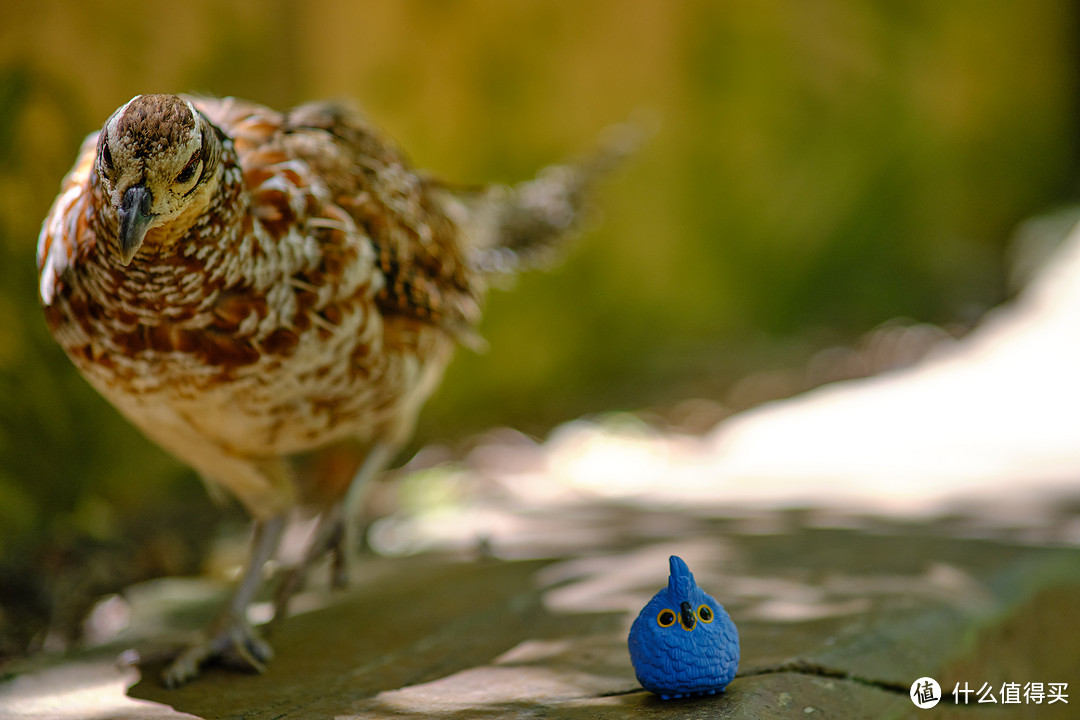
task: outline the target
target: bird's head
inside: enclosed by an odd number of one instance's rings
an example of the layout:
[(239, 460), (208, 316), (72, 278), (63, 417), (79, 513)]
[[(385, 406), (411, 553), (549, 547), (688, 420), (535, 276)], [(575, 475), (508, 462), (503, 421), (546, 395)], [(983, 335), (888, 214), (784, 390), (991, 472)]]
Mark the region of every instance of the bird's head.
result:
[(185, 230), (208, 205), (217, 182), (217, 169), (221, 146), (216, 130), (191, 103), (175, 95), (154, 94), (136, 96), (113, 114), (106, 123), (98, 139), (95, 167), (107, 199), (116, 213), (120, 260), (126, 266), (143, 245), (148, 233), (157, 227), (176, 226), (179, 231)]
[(696, 585), (693, 575), (686, 564), (680, 557), (672, 555), (669, 560), (670, 570), (668, 586), (659, 592), (651, 601), (657, 611), (654, 618), (658, 630), (684, 631), (691, 632), (703, 625), (710, 625), (716, 616), (719, 606), (715, 600)]

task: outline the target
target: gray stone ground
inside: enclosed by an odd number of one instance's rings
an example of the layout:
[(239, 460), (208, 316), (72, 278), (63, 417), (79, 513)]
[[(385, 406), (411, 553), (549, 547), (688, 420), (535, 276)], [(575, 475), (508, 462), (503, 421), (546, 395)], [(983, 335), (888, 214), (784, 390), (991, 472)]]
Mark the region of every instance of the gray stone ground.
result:
[[(1080, 514), (1063, 508), (1032, 526), (960, 516), (915, 523), (817, 511), (746, 511), (734, 514), (641, 508), (627, 502), (586, 500), (557, 506), (485, 508), (489, 526), (503, 527), (472, 548), (434, 550), (407, 557), (368, 557), (355, 569), (353, 589), (333, 594), (317, 583), (298, 599), (296, 613), (272, 630), (277, 658), (263, 676), (215, 668), (188, 687), (168, 692), (156, 681), (166, 653), (211, 615), (227, 586), (215, 581), (174, 578), (133, 587), (122, 603), (123, 626), (101, 645), (60, 658), (36, 658), (10, 670), (0, 685), (0, 717), (21, 719), (314, 718), (438, 718), (447, 720), (525, 718), (1070, 718), (1080, 716), (1080, 548), (1053, 538), (1074, 537)], [(721, 697), (662, 702), (636, 684), (624, 642), (635, 611), (666, 581), (667, 555), (684, 556), (702, 586), (724, 603), (741, 631), (741, 672)], [(1002, 682), (1068, 682), (1068, 704), (1001, 704)], [(907, 697), (912, 681), (927, 674), (941, 682), (947, 700), (931, 710), (918, 711)], [(957, 682), (976, 689), (989, 682), (998, 704), (953, 704), (950, 692)], [(467, 512), (446, 511), (444, 519), (477, 520), (475, 505)]]
[[(228, 588), (222, 580), (171, 579), (136, 586), (98, 606), (88, 648), (62, 657), (38, 657), (4, 668), (0, 681), (0, 719), (359, 718), (1080, 718), (1080, 462), (1075, 411), (1080, 402), (1075, 321), (1080, 303), (1080, 233), (1077, 228), (1017, 300), (989, 314), (971, 334), (907, 369), (829, 386), (734, 416), (700, 437), (656, 431), (626, 417), (599, 429), (580, 421), (557, 430), (541, 447), (511, 432), (494, 433), (457, 466), (423, 461), (392, 486), (398, 510), (372, 528), (371, 541), (380, 552), (355, 567), (353, 590), (332, 594), (314, 583), (270, 637), (279, 655), (264, 675), (242, 675), (218, 667), (190, 686), (167, 693), (156, 680), (167, 655), (209, 619)], [(666, 579), (668, 554), (683, 555), (701, 585), (725, 605), (741, 631), (741, 672), (721, 697), (663, 702), (637, 687), (624, 643), (632, 618)], [(1068, 697), (1006, 704), (1006, 685), (1063, 683)], [(910, 685), (923, 675), (938, 679), (945, 693), (938, 707), (918, 711), (907, 696)], [(956, 702), (952, 688), (971, 688), (968, 702)], [(794, 503), (821, 508), (799, 512), (775, 508)]]

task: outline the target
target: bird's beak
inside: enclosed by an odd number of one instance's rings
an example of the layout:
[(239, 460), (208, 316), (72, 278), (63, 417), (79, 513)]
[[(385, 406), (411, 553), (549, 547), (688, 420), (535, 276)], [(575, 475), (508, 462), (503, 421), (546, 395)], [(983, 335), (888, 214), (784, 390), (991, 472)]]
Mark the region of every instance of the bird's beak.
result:
[(118, 209), (119, 223), (119, 235), (121, 254), (121, 261), (124, 266), (128, 265), (142, 244), (146, 234), (155, 216), (150, 213), (153, 197), (151, 191), (141, 184), (137, 184), (130, 187), (125, 191)]
[(694, 610), (688, 601), (683, 601), (680, 606), (680, 618), (682, 626), (687, 630), (691, 630), (695, 627), (696, 621)]

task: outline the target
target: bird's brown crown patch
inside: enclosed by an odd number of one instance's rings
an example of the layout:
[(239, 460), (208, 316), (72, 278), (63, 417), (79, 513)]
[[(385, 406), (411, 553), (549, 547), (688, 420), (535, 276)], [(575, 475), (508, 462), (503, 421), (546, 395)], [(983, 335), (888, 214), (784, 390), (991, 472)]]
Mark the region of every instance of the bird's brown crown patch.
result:
[(137, 154), (141, 151), (146, 153), (156, 149), (161, 142), (169, 146), (178, 144), (190, 136), (195, 126), (195, 121), (189, 105), (178, 96), (165, 94), (140, 95), (127, 104), (117, 119), (115, 128), (118, 134), (131, 143)]

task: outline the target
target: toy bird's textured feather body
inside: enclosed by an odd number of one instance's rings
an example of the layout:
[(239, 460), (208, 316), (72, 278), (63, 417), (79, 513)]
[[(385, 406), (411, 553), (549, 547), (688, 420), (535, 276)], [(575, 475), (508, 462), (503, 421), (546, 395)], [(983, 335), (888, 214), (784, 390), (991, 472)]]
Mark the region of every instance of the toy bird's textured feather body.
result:
[(696, 694), (712, 694), (724, 690), (736, 673), (739, 660), (739, 643), (737, 629), (722, 606), (695, 584), (693, 576), (681, 558), (672, 555), (670, 562), (671, 569), (668, 587), (658, 592), (642, 610), (632, 625), (628, 642), (632, 662), (638, 679), (644, 688), (665, 698)]
[[(50, 330), (91, 383), (147, 435), (210, 478), (232, 490), (256, 516), (267, 517), (285, 510), (311, 489), (294, 487), (277, 459), (346, 438), (406, 440), (423, 401), (434, 389), (458, 339), (469, 339), (479, 318), (485, 283), (473, 260), (491, 239), (469, 237), (464, 231), (476, 218), (468, 203), (412, 172), (399, 153), (359, 116), (328, 104), (306, 105), (285, 114), (242, 101), (187, 98), (207, 121), (216, 162), (203, 184), (209, 187), (205, 208), (150, 230), (128, 266), (118, 262), (118, 218), (95, 162), (103, 141), (90, 136), (43, 226), (39, 246), (40, 292)], [(146, 111), (127, 125), (167, 121)], [(127, 134), (139, 143), (141, 128), (127, 127)], [(171, 143), (163, 129), (157, 140)]]

